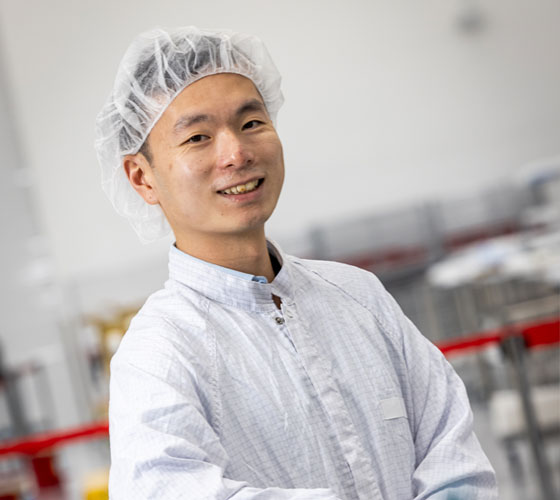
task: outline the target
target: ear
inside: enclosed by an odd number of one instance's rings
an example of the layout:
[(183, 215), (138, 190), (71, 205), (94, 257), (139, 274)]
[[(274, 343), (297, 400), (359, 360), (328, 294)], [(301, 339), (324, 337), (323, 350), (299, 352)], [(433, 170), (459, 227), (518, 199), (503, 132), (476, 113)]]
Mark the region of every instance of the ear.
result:
[(138, 153), (133, 155), (126, 155), (123, 159), (123, 166), (127, 177), (130, 183), (137, 193), (149, 204), (153, 205), (159, 202), (156, 191), (154, 188), (154, 178), (150, 164), (142, 154)]

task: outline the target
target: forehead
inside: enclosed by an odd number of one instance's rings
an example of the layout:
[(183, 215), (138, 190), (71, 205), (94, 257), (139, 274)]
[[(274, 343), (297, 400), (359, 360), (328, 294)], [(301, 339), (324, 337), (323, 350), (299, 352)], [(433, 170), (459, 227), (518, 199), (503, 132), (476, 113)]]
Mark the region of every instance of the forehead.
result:
[(244, 101), (256, 99), (264, 105), (262, 97), (253, 82), (248, 78), (241, 75), (229, 73), (223, 73), (205, 77), (195, 82), (183, 89), (171, 103), (161, 117), (173, 118), (186, 113), (218, 113), (229, 108), (234, 108)]

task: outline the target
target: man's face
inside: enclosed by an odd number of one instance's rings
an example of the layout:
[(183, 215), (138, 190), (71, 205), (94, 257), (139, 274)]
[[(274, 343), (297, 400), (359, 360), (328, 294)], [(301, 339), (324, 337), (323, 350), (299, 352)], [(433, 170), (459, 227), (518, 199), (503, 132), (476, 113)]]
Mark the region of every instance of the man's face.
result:
[(159, 203), (174, 231), (178, 243), (202, 237), (206, 239), (228, 234), (250, 235), (256, 231), (262, 231), (265, 222), (274, 210), (283, 184), (284, 170), (282, 146), (257, 89), (249, 79), (236, 74), (217, 74), (202, 79), (190, 85), (179, 94), (165, 111), (150, 133), (148, 142), (152, 155), (151, 165), (145, 163), (142, 169), (146, 187), (140, 193), (148, 203)]

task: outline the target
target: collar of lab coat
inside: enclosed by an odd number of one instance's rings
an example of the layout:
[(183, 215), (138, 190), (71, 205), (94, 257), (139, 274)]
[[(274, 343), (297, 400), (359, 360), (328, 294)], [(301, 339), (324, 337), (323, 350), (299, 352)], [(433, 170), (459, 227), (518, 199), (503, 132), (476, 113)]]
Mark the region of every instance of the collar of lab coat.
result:
[(272, 299), (272, 294), (280, 297), (283, 302), (293, 303), (294, 286), (291, 277), (293, 270), (293, 264), (288, 256), (284, 254), (277, 244), (271, 240), (267, 240), (269, 251), (275, 255), (282, 267), (271, 283), (264, 283), (248, 280), (243, 277), (234, 275), (201, 260), (192, 258), (172, 245), (169, 254), (169, 275), (170, 279), (199, 293), (213, 301), (228, 305), (258, 312), (265, 312), (274, 311), (276, 307)]

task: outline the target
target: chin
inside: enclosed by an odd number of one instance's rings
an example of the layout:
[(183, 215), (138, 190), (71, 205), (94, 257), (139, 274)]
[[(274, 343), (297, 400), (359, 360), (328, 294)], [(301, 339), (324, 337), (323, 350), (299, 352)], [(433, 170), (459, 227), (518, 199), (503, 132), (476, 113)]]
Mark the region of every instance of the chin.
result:
[(252, 233), (263, 230), (266, 222), (269, 219), (270, 215), (265, 217), (256, 217), (239, 222), (230, 226), (230, 232), (233, 234), (247, 234)]

